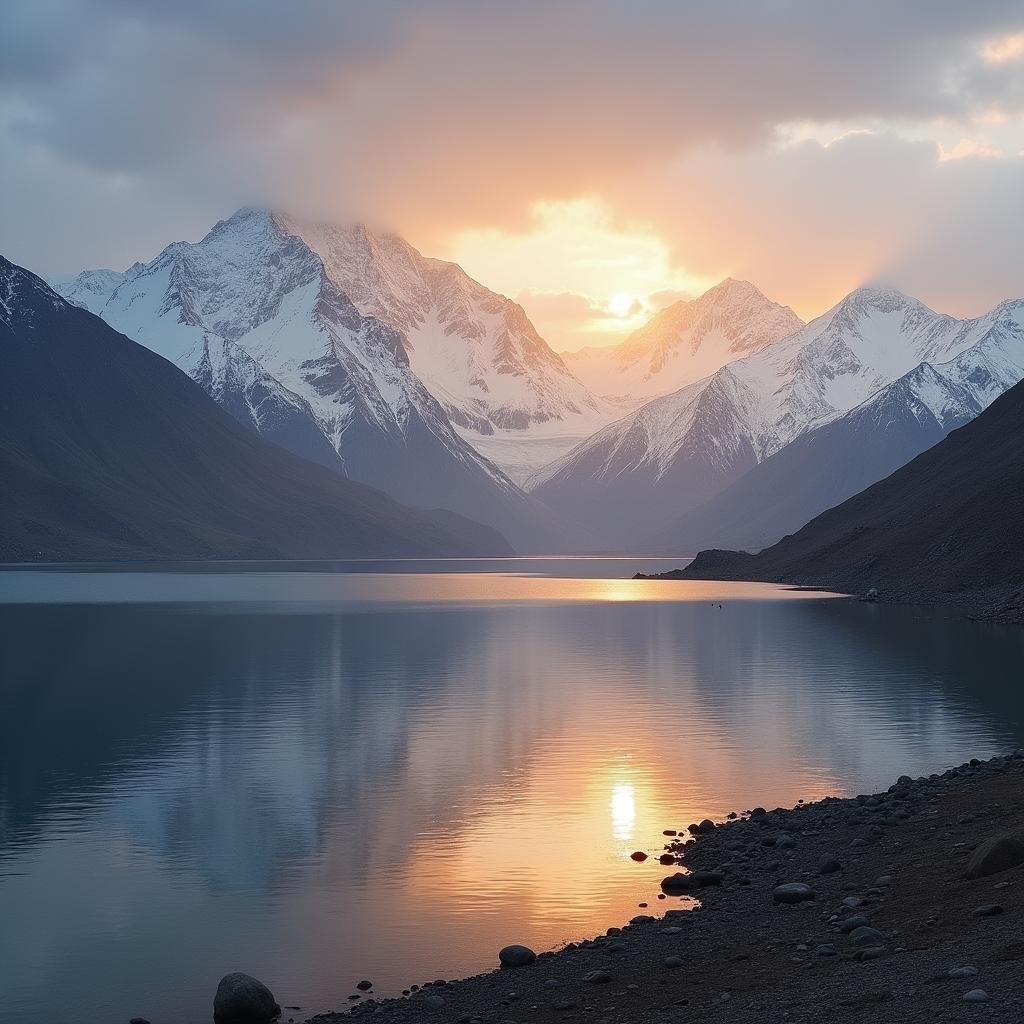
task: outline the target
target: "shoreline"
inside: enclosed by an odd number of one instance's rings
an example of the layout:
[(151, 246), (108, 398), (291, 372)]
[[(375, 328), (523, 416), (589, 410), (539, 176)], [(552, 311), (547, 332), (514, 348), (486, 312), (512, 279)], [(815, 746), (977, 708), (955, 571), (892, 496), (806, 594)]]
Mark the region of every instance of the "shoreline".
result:
[(868, 592), (852, 588), (841, 580), (821, 579), (815, 582), (802, 578), (798, 580), (787, 575), (779, 576), (746, 574), (742, 571), (730, 571), (728, 566), (714, 564), (703, 570), (699, 567), (692, 572), (693, 561), (687, 566), (653, 574), (635, 573), (632, 580), (700, 580), (767, 583), (799, 591), (827, 591), (851, 599), (874, 604), (926, 609), (955, 619), (994, 625), (1024, 625), (1024, 595), (1017, 589), (998, 588), (990, 591), (964, 592), (954, 596), (942, 591), (919, 590), (915, 592), (880, 590), (873, 596), (868, 596)]
[[(940, 1020), (1021, 1021), (1024, 1007), (1024, 842), (1019, 865), (968, 880), (964, 871), (979, 845), (1024, 830), (1024, 750), (913, 780), (902, 777), (884, 793), (825, 800), (767, 811), (757, 808), (720, 823), (701, 823), (695, 835), (665, 835), (665, 876), (687, 875), (668, 889), (669, 898), (689, 894), (701, 900), (696, 910), (657, 905), (596, 937), (541, 955), (529, 965), (424, 985), (404, 997), (376, 1000), (371, 992), (348, 1009), (307, 1018), (307, 1023), (336, 1024), (368, 1016), (384, 1022), (445, 1021), (461, 1024), (538, 1021), (592, 1021), (604, 1024), (662, 1024), (669, 1021), (785, 1022), (865, 1019), (868, 1013), (910, 1022)], [(809, 886), (814, 896), (787, 903), (778, 894), (778, 885)]]

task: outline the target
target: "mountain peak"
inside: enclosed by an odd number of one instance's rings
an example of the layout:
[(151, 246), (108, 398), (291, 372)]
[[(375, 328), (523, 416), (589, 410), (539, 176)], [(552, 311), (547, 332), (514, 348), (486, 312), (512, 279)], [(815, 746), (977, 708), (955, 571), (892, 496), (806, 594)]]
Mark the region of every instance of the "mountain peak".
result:
[(854, 290), (841, 300), (836, 309), (857, 310), (873, 309), (887, 313), (902, 310), (923, 308), (923, 303), (891, 286), (881, 286), (865, 285)]
[(760, 302), (766, 304), (774, 304), (754, 285), (749, 281), (727, 277), (706, 291), (692, 302), (701, 305), (746, 302)]
[(218, 221), (203, 238), (202, 242), (213, 240), (219, 237), (256, 231), (277, 230), (281, 216), (271, 209), (255, 205), (244, 205), (237, 210), (228, 218)]

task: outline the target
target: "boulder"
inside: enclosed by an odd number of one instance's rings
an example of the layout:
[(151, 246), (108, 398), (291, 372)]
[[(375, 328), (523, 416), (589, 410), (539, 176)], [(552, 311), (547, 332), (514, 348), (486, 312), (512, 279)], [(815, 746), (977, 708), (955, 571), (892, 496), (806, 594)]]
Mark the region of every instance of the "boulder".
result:
[(690, 890), (692, 883), (690, 876), (681, 872), (676, 872), (675, 874), (663, 878), (661, 882), (661, 887), (664, 892), (668, 894), (673, 894), (686, 892)]
[(532, 964), (537, 958), (533, 950), (523, 945), (510, 945), (501, 949), (498, 954), (501, 967), (508, 969), (522, 967)]
[(862, 926), (853, 930), (849, 935), (849, 939), (852, 945), (856, 947), (860, 947), (879, 946), (884, 945), (884, 938), (881, 932), (874, 928), (869, 926)]
[(1024, 835), (1001, 835), (988, 840), (980, 845), (971, 856), (964, 874), (966, 879), (974, 879), (988, 876), (1024, 864)]
[(787, 904), (794, 904), (814, 899), (816, 894), (810, 886), (804, 883), (794, 882), (781, 884), (773, 889), (772, 897), (775, 902)]
[(234, 972), (224, 976), (219, 983), (214, 1000), (214, 1018), (217, 1024), (266, 1024), (280, 1016), (281, 1009), (269, 988), (258, 980), (242, 972)]

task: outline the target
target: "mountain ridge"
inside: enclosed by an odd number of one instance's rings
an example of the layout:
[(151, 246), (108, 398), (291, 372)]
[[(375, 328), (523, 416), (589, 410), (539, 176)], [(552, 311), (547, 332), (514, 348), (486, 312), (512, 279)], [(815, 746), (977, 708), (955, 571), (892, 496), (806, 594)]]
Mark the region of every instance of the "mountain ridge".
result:
[[(709, 501), (809, 429), (839, 417), (924, 361), (945, 362), (976, 344), (990, 327), (994, 313), (965, 322), (937, 313), (894, 289), (861, 287), (793, 335), (728, 364), (705, 379), (649, 403), (601, 431), (528, 481), (531, 491), (554, 508), (580, 519), (599, 532), (611, 546), (634, 546), (639, 538), (658, 534), (682, 516)], [(595, 485), (602, 483), (603, 505), (594, 505)]]
[[(328, 273), (322, 257), (293, 231), (287, 217), (258, 207), (245, 207), (214, 225), (198, 243), (172, 242), (153, 261), (126, 271), (102, 304), (101, 315), (119, 330), (167, 358), (203, 384), (240, 421), (305, 458), (331, 465), (324, 441), (334, 452), (337, 468), (351, 478), (385, 490), (404, 503), (427, 507), (447, 507), (507, 532), (522, 550), (548, 550), (561, 546), (564, 530), (557, 517), (524, 495), (507, 476), (455, 431), (443, 408), (410, 367), (407, 341), (398, 330), (371, 316), (364, 316)], [(258, 379), (260, 415), (253, 415), (251, 384)], [(86, 284), (79, 275), (73, 292), (79, 296)], [(99, 303), (99, 284), (91, 301)]]
[(0, 494), (0, 557), (6, 561), (165, 558), (326, 558), (401, 555), (509, 553), (510, 547), (495, 531), (445, 511), (434, 512), (403, 507), (386, 495), (297, 457), (245, 430), (173, 364), (119, 333), (94, 314), (63, 299), (36, 276), (0, 257), (0, 340), (5, 354), (5, 373), (0, 381), (0, 461), (6, 486)]

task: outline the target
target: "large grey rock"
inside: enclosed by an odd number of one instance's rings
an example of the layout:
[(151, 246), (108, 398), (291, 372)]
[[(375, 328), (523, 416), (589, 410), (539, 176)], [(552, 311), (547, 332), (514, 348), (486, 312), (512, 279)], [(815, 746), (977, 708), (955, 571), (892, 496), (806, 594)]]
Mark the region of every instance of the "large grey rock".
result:
[(508, 969), (526, 966), (533, 963), (537, 958), (533, 950), (523, 945), (512, 945), (502, 948), (499, 952), (499, 960), (502, 968)]
[(810, 886), (804, 883), (795, 882), (778, 885), (773, 891), (772, 896), (775, 902), (787, 904), (793, 904), (808, 900), (815, 899), (815, 892)]
[(874, 928), (869, 926), (862, 926), (855, 929), (850, 933), (849, 938), (852, 945), (856, 947), (861, 947), (880, 946), (884, 944), (884, 938), (881, 932)]
[(964, 874), (964, 878), (971, 879), (985, 877), (1024, 864), (1024, 837), (1017, 835), (1001, 835), (988, 840), (980, 845), (971, 856)]
[(266, 1024), (280, 1016), (281, 1009), (269, 988), (258, 980), (242, 972), (234, 972), (226, 975), (220, 980), (214, 1000), (214, 1017), (217, 1024)]

